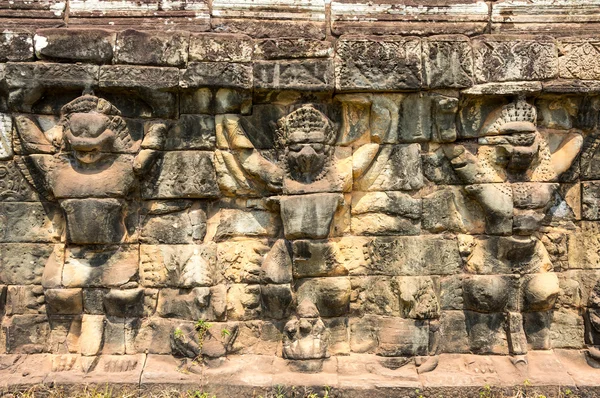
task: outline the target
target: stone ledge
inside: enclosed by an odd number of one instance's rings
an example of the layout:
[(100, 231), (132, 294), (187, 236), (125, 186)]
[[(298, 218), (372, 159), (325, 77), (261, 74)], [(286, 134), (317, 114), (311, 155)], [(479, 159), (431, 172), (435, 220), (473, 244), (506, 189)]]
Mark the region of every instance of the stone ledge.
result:
[(417, 367), (414, 359), (357, 354), (332, 357), (319, 363), (320, 371), (309, 373), (298, 371), (299, 366), (308, 364), (304, 361), (288, 361), (278, 357), (254, 355), (233, 355), (226, 358), (211, 360), (204, 366), (184, 362), (169, 355), (104, 355), (97, 359), (69, 354), (61, 355), (41, 354), (0, 356), (0, 388), (3, 392), (27, 388), (40, 383), (62, 386), (104, 385), (108, 384), (117, 389), (138, 389), (142, 395), (162, 389), (179, 391), (200, 390), (219, 396), (253, 396), (270, 393), (278, 388), (288, 392), (293, 386), (298, 391), (306, 390), (322, 394), (326, 388), (335, 396), (352, 397), (385, 397), (400, 393), (404, 396), (472, 396), (488, 391), (513, 395), (519, 391), (529, 396), (559, 396), (562, 391), (563, 396), (598, 396), (600, 371), (589, 366), (586, 362), (585, 353), (577, 350), (556, 350), (552, 351), (532, 351), (527, 356), (528, 364), (503, 356), (486, 356), (467, 354), (441, 354), (436, 368), (429, 372), (423, 370), (427, 362)]

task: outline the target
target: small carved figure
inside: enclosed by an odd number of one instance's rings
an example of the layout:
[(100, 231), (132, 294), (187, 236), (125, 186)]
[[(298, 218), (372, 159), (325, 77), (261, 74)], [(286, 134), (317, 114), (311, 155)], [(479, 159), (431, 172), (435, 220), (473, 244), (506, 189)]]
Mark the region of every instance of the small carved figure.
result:
[(319, 315), (319, 311), (313, 303), (306, 299), (298, 305), (296, 316), (287, 322), (284, 329), (283, 340), (283, 357), (289, 359), (320, 359), (329, 357), (327, 352), (329, 333)]

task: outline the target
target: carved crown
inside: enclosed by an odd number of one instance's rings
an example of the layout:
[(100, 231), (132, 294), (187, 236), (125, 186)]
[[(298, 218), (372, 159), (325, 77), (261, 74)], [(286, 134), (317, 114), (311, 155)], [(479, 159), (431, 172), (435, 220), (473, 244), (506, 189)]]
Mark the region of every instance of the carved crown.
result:
[(488, 125), (489, 127), (483, 129), (486, 135), (510, 133), (516, 131), (535, 131), (535, 129), (537, 118), (537, 113), (535, 107), (521, 98), (514, 102), (513, 102), (504, 106), (497, 112), (492, 115), (492, 119)]
[(325, 132), (326, 140), (325, 142), (329, 144), (333, 144), (336, 138), (336, 132), (334, 124), (328, 117), (311, 105), (305, 105), (277, 121), (279, 138), (282, 144), (286, 143), (289, 132), (296, 130), (302, 130), (306, 131), (313, 130), (322, 130)]
[(121, 112), (107, 100), (91, 95), (83, 95), (68, 103), (61, 108), (61, 116), (65, 116), (74, 113), (79, 113), (96, 112), (104, 114), (108, 116), (120, 116)]

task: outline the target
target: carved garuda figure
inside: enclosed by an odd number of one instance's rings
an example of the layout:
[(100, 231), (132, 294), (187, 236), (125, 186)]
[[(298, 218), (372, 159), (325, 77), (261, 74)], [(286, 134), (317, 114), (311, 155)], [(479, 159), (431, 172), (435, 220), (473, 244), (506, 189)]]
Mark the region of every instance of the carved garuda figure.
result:
[(64, 214), (66, 222), (67, 261), (62, 261), (63, 254), (55, 254), (47, 262), (42, 279), (47, 305), (63, 315), (74, 315), (72, 323), (80, 323), (81, 333), (79, 340), (82, 355), (95, 356), (102, 349), (103, 315), (85, 315), (81, 318), (82, 287), (103, 287), (112, 289), (102, 299), (106, 314), (121, 318), (140, 315), (143, 307), (143, 290), (138, 288), (135, 278), (138, 273), (137, 257), (129, 254), (137, 252), (120, 244), (132, 241), (136, 226), (136, 213), (128, 211), (137, 188), (139, 177), (150, 168), (163, 144), (167, 127), (157, 123), (151, 127), (141, 143), (133, 139), (119, 111), (110, 102), (92, 95), (83, 95), (62, 107), (58, 124), (43, 133), (31, 117), (15, 116), (17, 156), (15, 158), (23, 174), (45, 199), (58, 202)]
[(57, 125), (45, 132), (41, 131), (33, 120), (25, 116), (16, 116), (17, 138), (17, 151), (22, 155), (15, 157), (24, 175), (46, 199), (58, 201), (66, 216), (67, 224), (67, 242), (79, 244), (100, 244), (119, 243), (126, 239), (127, 232), (124, 220), (125, 199), (136, 187), (137, 178), (149, 169), (156, 156), (155, 150), (162, 149), (166, 127), (161, 124), (153, 125), (141, 144), (133, 140), (125, 122), (116, 108), (106, 100), (90, 95), (84, 95), (65, 105), (61, 110), (61, 116)]
[[(465, 306), (473, 311), (487, 313), (506, 313), (509, 326), (509, 341), (511, 354), (524, 354), (527, 350), (527, 342), (532, 341), (522, 325), (524, 316), (548, 334), (549, 318), (546, 314), (553, 309), (559, 292), (559, 283), (548, 254), (538, 237), (548, 212), (555, 202), (559, 176), (568, 170), (582, 147), (583, 137), (578, 131), (541, 133), (536, 127), (537, 117), (536, 109), (522, 98), (493, 112), (480, 131), (479, 145), (474, 154), (461, 144), (448, 144), (444, 146), (444, 151), (458, 177), (467, 184), (464, 189), (480, 203), (486, 214), (486, 233), (491, 236), (485, 239), (474, 239), (464, 246), (469, 247), (466, 266), (467, 273), (476, 274), (464, 281)], [(532, 345), (540, 349), (547, 348), (547, 336)], [(560, 142), (552, 152), (548, 138), (553, 133), (554, 142)], [(488, 274), (504, 274), (520, 276), (518, 279)]]

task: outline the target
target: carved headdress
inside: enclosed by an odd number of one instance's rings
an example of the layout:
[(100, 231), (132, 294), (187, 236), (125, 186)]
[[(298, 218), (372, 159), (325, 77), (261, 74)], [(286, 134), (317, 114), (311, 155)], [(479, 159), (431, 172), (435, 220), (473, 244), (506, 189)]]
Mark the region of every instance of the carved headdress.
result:
[(279, 146), (285, 146), (288, 141), (289, 132), (296, 130), (308, 131), (315, 130), (323, 130), (325, 134), (325, 140), (324, 144), (332, 145), (335, 141), (336, 137), (336, 130), (333, 122), (325, 115), (313, 106), (309, 104), (303, 106), (286, 116), (278, 120), (277, 140)]
[(482, 135), (496, 135), (527, 132), (536, 132), (537, 113), (534, 106), (526, 102), (523, 98), (519, 98), (517, 101), (503, 106), (497, 111), (492, 113), (482, 128)]

